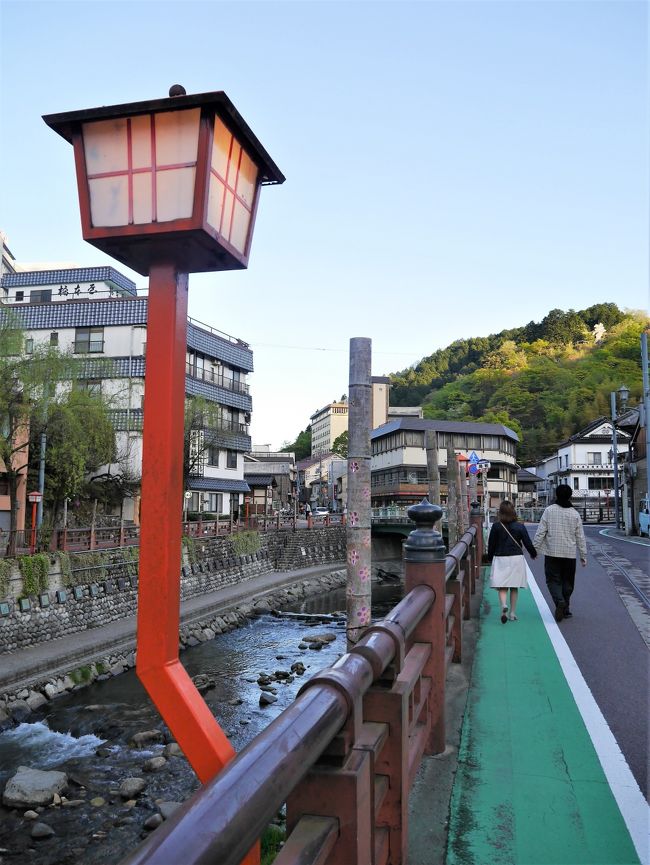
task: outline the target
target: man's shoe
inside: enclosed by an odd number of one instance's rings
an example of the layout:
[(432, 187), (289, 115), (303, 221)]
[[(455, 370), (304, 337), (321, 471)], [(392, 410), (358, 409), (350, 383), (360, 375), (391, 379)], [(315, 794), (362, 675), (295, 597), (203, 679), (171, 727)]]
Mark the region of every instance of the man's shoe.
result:
[(567, 607), (564, 611), (564, 618), (569, 618), (573, 615), (569, 608)]
[(564, 619), (565, 615), (566, 607), (566, 602), (561, 601), (557, 603), (555, 611), (555, 621), (559, 623)]

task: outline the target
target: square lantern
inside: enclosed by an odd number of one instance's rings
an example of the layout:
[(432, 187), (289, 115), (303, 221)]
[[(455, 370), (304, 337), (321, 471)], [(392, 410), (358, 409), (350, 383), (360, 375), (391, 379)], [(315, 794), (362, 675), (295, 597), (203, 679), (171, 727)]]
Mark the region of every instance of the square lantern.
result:
[(282, 183), (285, 178), (223, 91), (189, 96), (178, 85), (171, 89), (169, 98), (43, 116), (46, 123), (74, 146), (83, 239), (145, 276), (153, 264), (172, 262), (185, 273), (247, 268), (260, 186)]

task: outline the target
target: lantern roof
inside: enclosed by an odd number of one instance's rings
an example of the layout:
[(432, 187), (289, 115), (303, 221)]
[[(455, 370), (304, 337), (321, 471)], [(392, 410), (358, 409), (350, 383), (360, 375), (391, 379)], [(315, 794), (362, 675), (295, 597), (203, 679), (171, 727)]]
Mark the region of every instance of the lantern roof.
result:
[(259, 166), (263, 185), (280, 184), (284, 182), (285, 177), (223, 90), (208, 93), (174, 96), (170, 97), (47, 115), (42, 116), (45, 123), (72, 144), (74, 130), (83, 123), (93, 121), (114, 119), (146, 114), (181, 110), (200, 107), (213, 108), (216, 113), (246, 147), (249, 154)]

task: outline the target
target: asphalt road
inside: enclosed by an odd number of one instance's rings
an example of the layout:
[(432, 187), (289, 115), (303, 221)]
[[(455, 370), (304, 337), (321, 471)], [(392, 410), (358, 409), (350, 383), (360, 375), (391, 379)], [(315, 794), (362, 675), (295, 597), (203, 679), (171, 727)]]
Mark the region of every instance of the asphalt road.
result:
[[(650, 609), (631, 589), (620, 572), (627, 561), (632, 573), (641, 571), (647, 578), (650, 547), (622, 539), (602, 536), (597, 527), (586, 527), (588, 550), (588, 564), (585, 569), (578, 564), (575, 589), (571, 604), (573, 617), (560, 623), (559, 627), (598, 705), (613, 733), (646, 800), (649, 796), (650, 688), (650, 650), (641, 633), (650, 626)], [(541, 556), (530, 564), (550, 609), (555, 610), (544, 580), (543, 560)], [(605, 567), (606, 560), (598, 553), (607, 549), (613, 554), (620, 568)], [(529, 533), (533, 538), (536, 526), (529, 526)]]

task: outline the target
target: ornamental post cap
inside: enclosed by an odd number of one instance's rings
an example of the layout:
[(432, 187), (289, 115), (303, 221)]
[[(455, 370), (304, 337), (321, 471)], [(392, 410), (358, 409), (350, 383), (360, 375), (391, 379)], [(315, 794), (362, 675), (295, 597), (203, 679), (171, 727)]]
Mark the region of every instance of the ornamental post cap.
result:
[(407, 515), (418, 526), (409, 535), (404, 544), (404, 561), (417, 562), (431, 562), (445, 557), (445, 547), (441, 533), (434, 527), (435, 523), (441, 519), (443, 512), (440, 506), (429, 502), (425, 497), (421, 503), (408, 508)]
[(170, 87), (169, 92), (169, 97), (184, 96), (186, 95), (186, 90), (181, 84), (175, 84)]

